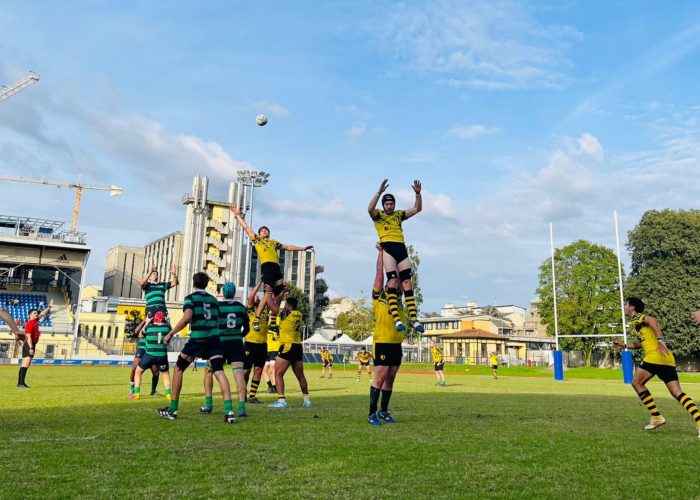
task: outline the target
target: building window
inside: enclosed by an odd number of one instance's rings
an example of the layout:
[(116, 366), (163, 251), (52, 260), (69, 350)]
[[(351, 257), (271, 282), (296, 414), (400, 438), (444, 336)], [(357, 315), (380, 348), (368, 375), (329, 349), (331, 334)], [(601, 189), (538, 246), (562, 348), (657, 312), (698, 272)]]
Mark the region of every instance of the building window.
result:
[(111, 338), (111, 326), (108, 326), (107, 333), (107, 337), (108, 339)]
[(454, 321), (453, 324), (452, 328), (457, 329), (459, 328), (459, 323), (458, 321)]
[(104, 330), (104, 326), (101, 326), (100, 329), (100, 333), (99, 337), (102, 338), (103, 338)]
[(119, 332), (119, 328), (118, 326), (116, 327), (115, 328), (114, 338), (117, 339), (118, 337)]
[(92, 332), (92, 337), (94, 338), (96, 335), (96, 327), (97, 326), (93, 325)]

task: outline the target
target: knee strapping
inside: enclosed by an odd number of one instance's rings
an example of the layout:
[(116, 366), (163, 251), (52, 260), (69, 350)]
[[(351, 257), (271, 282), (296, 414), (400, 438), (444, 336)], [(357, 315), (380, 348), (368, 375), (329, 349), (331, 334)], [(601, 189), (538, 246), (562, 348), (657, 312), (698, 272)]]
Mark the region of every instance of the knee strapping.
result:
[(410, 268), (406, 268), (408, 269), (401, 270), (398, 275), (401, 281), (403, 281), (410, 280), (412, 276), (412, 269)]
[(386, 276), (388, 281), (395, 280), (393, 279), (398, 279), (398, 275), (396, 270), (391, 270), (393, 271), (386, 272)]
[(222, 371), (224, 366), (224, 362), (223, 358), (216, 358), (214, 359), (210, 359), (211, 368), (212, 372), (217, 373), (215, 372)]
[(177, 360), (176, 365), (181, 371), (185, 371), (189, 366), (192, 362), (180, 356), (178, 356)]

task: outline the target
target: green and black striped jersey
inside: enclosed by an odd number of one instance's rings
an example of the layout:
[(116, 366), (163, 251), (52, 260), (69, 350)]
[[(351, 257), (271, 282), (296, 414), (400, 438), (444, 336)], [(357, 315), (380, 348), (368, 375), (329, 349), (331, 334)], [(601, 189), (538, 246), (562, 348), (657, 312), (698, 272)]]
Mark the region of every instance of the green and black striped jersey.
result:
[(173, 283), (169, 282), (149, 283), (143, 286), (143, 290), (145, 294), (146, 306), (146, 310), (158, 307), (165, 307), (165, 292), (171, 288)]
[(192, 310), (192, 319), (190, 325), (190, 338), (195, 339), (203, 339), (218, 335), (219, 307), (218, 301), (215, 297), (204, 291), (197, 290), (186, 297), (184, 301), (183, 311)]
[(219, 302), (219, 334), (221, 342), (233, 340), (242, 339), (249, 329), (249, 319), (247, 309), (241, 302), (234, 300), (223, 300)]
[(145, 346), (146, 352), (149, 356), (156, 357), (162, 357), (167, 356), (167, 346), (163, 342), (163, 338), (170, 332), (170, 326), (166, 323), (159, 324), (151, 323), (144, 328), (144, 335), (146, 344)]

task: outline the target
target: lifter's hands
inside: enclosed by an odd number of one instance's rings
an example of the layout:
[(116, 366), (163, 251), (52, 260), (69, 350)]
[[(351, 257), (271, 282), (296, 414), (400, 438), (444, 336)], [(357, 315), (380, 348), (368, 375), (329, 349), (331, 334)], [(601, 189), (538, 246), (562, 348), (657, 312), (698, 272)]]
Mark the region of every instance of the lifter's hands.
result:
[(388, 183), (388, 179), (384, 179), (381, 184), (379, 188), (378, 193), (381, 194), (386, 191), (389, 185)]
[(418, 180), (414, 180), (412, 187), (414, 191), (416, 194), (420, 194), (421, 192), (422, 186), (420, 181)]

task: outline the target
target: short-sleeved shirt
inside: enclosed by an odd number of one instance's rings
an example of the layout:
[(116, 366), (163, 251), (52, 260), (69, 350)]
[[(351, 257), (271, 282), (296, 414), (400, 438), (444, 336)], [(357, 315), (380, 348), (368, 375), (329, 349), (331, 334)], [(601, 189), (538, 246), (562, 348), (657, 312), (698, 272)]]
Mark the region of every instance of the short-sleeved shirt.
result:
[(257, 235), (252, 241), (258, 255), (258, 260), (260, 264), (271, 262), (279, 264), (279, 259), (277, 251), (283, 247), (281, 243), (275, 240), (268, 238), (261, 238)]
[[(267, 342), (268, 328), (268, 314), (265, 308), (259, 319), (259, 330), (257, 331), (251, 327), (250, 329), (245, 337), (245, 342), (250, 343), (264, 344)], [(253, 307), (248, 307), (247, 310), (250, 324), (256, 319), (256, 309)]]
[(173, 286), (171, 282), (166, 282), (152, 283), (148, 282), (142, 287), (145, 294), (146, 306), (146, 310), (158, 307), (165, 307), (165, 293)]
[(377, 215), (373, 219), (374, 225), (381, 242), (394, 242), (405, 243), (402, 227), (402, 223), (406, 218), (406, 212), (402, 210), (396, 210), (390, 215), (386, 214), (383, 210), (378, 210)]
[(223, 300), (219, 302), (219, 337), (222, 342), (235, 340), (239, 340), (243, 338), (244, 329), (247, 331), (249, 323), (247, 308), (241, 302), (234, 300)]
[(365, 351), (360, 351), (358, 354), (358, 360), (362, 363), (369, 363), (371, 356), (369, 352)]
[(25, 326), (25, 334), (29, 334), (31, 337), (33, 345), (36, 346), (39, 340), (40, 334), (38, 320), (28, 320)]
[(274, 352), (278, 352), (280, 345), (280, 336), (279, 331), (275, 328), (268, 328), (267, 335), (267, 353)]
[(301, 327), (303, 319), (302, 313), (297, 310), (286, 310), (279, 313), (277, 321), (280, 328), (279, 335), (279, 342), (283, 344), (290, 343), (301, 343)]
[(155, 323), (149, 323), (144, 329), (144, 337), (146, 354), (147, 354), (155, 358), (167, 356), (167, 346), (163, 342), (163, 338), (170, 332), (170, 325), (166, 323), (157, 324)]
[(401, 344), (404, 338), (403, 333), (397, 331), (393, 317), (390, 312), (389, 308), (388, 299), (384, 291), (373, 289), (372, 293), (374, 317), (375, 321), (374, 336), (374, 343), (392, 343)]
[(658, 340), (653, 330), (645, 321), (646, 316), (642, 314), (637, 314), (630, 319), (630, 328), (637, 337), (640, 342), (644, 354), (643, 361), (654, 364), (673, 366), (675, 367), (675, 359), (672, 353), (662, 354), (658, 349)]
[(431, 352), (432, 358), (434, 363), (439, 363), (443, 361), (443, 355), (442, 348), (436, 346), (436, 347), (431, 348)]
[(190, 339), (204, 339), (218, 335), (219, 307), (217, 299), (205, 291), (198, 290), (184, 298), (183, 312), (189, 309), (193, 312), (192, 319), (190, 323)]
[(498, 365), (498, 357), (495, 355), (491, 355), (490, 358), (490, 364), (493, 366)]

